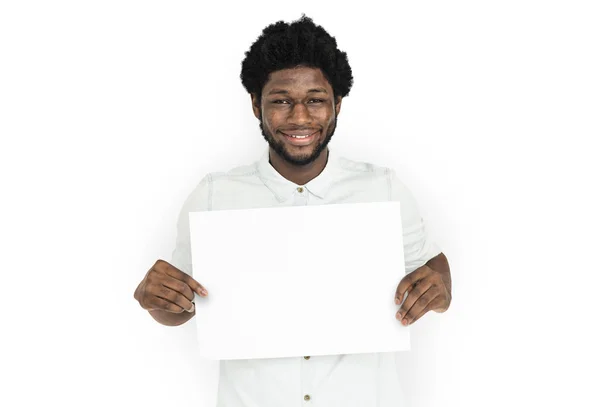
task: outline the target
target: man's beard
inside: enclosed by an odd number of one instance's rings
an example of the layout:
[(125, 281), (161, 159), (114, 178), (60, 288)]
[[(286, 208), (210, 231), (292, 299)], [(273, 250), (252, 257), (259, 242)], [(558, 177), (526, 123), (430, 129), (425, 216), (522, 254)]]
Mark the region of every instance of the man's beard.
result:
[(334, 122), (330, 132), (326, 136), (324, 140), (319, 142), (313, 152), (307, 156), (295, 157), (289, 154), (286, 150), (284, 142), (276, 140), (273, 135), (266, 132), (263, 125), (262, 116), (259, 120), (259, 127), (264, 138), (268, 143), (272, 150), (287, 162), (293, 165), (302, 166), (309, 164), (315, 161), (327, 147), (335, 131), (337, 123), (337, 114), (334, 118)]

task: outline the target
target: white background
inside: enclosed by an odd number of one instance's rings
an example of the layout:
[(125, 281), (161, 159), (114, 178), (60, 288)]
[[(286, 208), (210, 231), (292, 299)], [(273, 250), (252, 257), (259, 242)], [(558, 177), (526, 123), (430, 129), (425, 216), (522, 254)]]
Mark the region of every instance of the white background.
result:
[(598, 300), (600, 268), (598, 264), (600, 95), (600, 15), (596, 2), (570, 1), (435, 2), (295, 3), (284, 2), (212, 3), (209, 10), (199, 2), (122, 1), (5, 1), (0, 4), (0, 132), (2, 312), (0, 405), (120, 405), (145, 406), (186, 405), (209, 406), (214, 402), (215, 368), (198, 359), (192, 322), (176, 329), (160, 326), (141, 310), (132, 297), (136, 285), (157, 258), (169, 259), (174, 246), (176, 217), (186, 197), (205, 174), (256, 161), (265, 146), (238, 75), (242, 58), (263, 27), (280, 19), (291, 21), (305, 12), (337, 38), (339, 47), (348, 53), (356, 84), (345, 101), (331, 146), (350, 158), (393, 167), (414, 193), (430, 231), (449, 258), (454, 280), (452, 308), (446, 314), (426, 316), (413, 327), (413, 351), (401, 356), (403, 376), (411, 399), (419, 406), (598, 405)]

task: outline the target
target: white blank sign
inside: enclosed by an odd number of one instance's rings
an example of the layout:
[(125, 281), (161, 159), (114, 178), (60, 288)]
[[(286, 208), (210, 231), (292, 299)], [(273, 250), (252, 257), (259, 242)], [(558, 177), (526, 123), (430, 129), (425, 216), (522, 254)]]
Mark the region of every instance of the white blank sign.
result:
[(189, 213), (194, 277), (210, 291), (207, 298), (196, 297), (196, 319), (200, 352), (203, 357), (212, 360), (267, 358), (300, 356), (402, 351), (410, 348), (409, 329), (394, 318), (398, 307), (394, 302), (395, 289), (405, 274), (400, 205), (397, 201), (372, 203), (346, 204), (198, 212)]

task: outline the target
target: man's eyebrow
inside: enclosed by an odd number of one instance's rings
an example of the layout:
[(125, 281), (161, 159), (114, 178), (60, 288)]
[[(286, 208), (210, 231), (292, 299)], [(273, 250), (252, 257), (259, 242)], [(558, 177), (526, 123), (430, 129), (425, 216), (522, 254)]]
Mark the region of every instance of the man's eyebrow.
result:
[(268, 94), (268, 95), (277, 94), (287, 94), (290, 93), (286, 90), (282, 89), (272, 89)]
[[(268, 94), (268, 95), (281, 94), (289, 94), (288, 90), (282, 89), (272, 89)], [(323, 93), (327, 94), (327, 90), (324, 88), (312, 88), (307, 91), (307, 93)]]

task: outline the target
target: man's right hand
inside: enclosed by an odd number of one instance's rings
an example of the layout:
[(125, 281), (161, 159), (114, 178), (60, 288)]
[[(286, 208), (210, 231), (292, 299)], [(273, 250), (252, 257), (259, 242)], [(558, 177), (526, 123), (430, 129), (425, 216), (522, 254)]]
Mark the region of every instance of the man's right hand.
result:
[(162, 260), (158, 260), (151, 268), (135, 290), (134, 297), (144, 309), (149, 310), (152, 316), (160, 322), (167, 325), (178, 325), (190, 319), (193, 315), (186, 317), (173, 315), (169, 316), (168, 314), (180, 314), (186, 311), (192, 315), (195, 310), (193, 302), (194, 292), (204, 297), (208, 295), (206, 289), (190, 276), (168, 263)]

